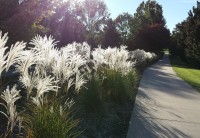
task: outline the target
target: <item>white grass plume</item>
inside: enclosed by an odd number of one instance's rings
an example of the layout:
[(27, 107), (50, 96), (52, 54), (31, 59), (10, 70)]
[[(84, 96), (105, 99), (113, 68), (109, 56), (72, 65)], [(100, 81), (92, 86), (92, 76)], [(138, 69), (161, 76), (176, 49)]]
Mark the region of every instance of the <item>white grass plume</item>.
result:
[(0, 48), (6, 47), (5, 46), (8, 40), (8, 33), (5, 33), (4, 36), (1, 30), (0, 33)]
[(49, 77), (41, 78), (37, 81), (37, 82), (36, 86), (35, 86), (37, 90), (36, 96), (32, 98), (34, 103), (38, 106), (41, 107), (43, 106), (44, 100), (44, 94), (49, 92), (52, 91), (57, 92), (59, 87), (57, 85), (58, 81), (53, 77), (47, 76)]
[(15, 44), (11, 46), (10, 51), (9, 50), (7, 59), (6, 63), (7, 62), (6, 66), (6, 70), (7, 72), (10, 67), (12, 65), (20, 60), (20, 58), (23, 54), (22, 55), (23, 50), (26, 46), (26, 43), (22, 42), (16, 42)]
[(58, 42), (54, 40), (52, 36), (46, 37), (48, 36), (42, 37), (38, 35), (32, 39), (30, 43), (30, 44), (34, 46), (33, 49), (37, 51), (40, 51), (44, 49), (48, 50), (54, 48), (54, 47), (57, 43)]
[(52, 36), (46, 37), (48, 36), (42, 37), (38, 35), (36, 37), (31, 40), (30, 45), (31, 43), (34, 47), (30, 49), (37, 52), (38, 52), (40, 56), (40, 60), (38, 60), (38, 64), (48, 69), (54, 61), (56, 58), (58, 54), (58, 50), (54, 47), (57, 43), (58, 42), (54, 40)]
[(120, 48), (113, 48), (109, 47), (106, 49), (102, 49), (101, 47), (97, 48), (93, 51), (92, 50), (92, 54), (94, 62), (95, 68), (96, 69), (100, 67), (105, 66), (108, 68), (113, 69), (119, 71), (123, 74), (125, 74), (131, 70), (132, 70), (133, 66), (134, 66), (134, 62), (132, 61), (128, 61), (129, 57), (129, 51), (125, 48), (128, 48), (125, 46), (120, 46)]
[(34, 88), (36, 87), (37, 83), (41, 77), (39, 75), (37, 71), (37, 70), (34, 71), (27, 74), (21, 75), (19, 79), (19, 81), (22, 85), (22, 88), (23, 86), (26, 90), (27, 94), (27, 98), (28, 100)]
[(1, 78), (1, 74), (5, 68), (6, 62), (7, 54), (5, 54), (5, 52), (7, 48), (8, 47), (5, 47), (6, 44), (8, 40), (8, 35), (7, 37), (8, 33), (7, 33), (3, 35), (2, 31), (0, 31), (0, 60), (1, 58), (0, 63), (0, 76)]
[(137, 65), (140, 64), (145, 64), (145, 62), (149, 61), (147, 60), (152, 60), (156, 58), (157, 57), (156, 54), (148, 52), (143, 51), (145, 50), (135, 49), (137, 50), (131, 51), (129, 52), (129, 56), (130, 60), (135, 60)]
[(75, 89), (78, 94), (80, 90), (83, 86), (84, 88), (84, 84), (87, 82), (84, 78), (84, 74), (77, 73), (76, 75), (75, 88)]
[(31, 50), (25, 50), (22, 52), (22, 56), (21, 54), (20, 58), (16, 63), (15, 68), (16, 66), (16, 71), (19, 72), (22, 76), (26, 75), (25, 76), (28, 74), (28, 70), (31, 66), (36, 64), (36, 62), (40, 59), (40, 55), (36, 52)]
[(22, 97), (20, 95), (19, 93), (20, 91), (16, 89), (16, 84), (10, 91), (9, 87), (7, 87), (7, 89), (2, 93), (1, 98), (6, 102), (6, 106), (5, 104), (0, 104), (5, 106), (4, 107), (7, 109), (7, 113), (5, 113), (1, 111), (0, 113), (4, 114), (7, 117), (8, 121), (8, 125), (7, 127), (11, 126), (10, 127), (11, 132), (12, 132), (14, 127), (17, 123), (19, 120), (19, 116), (17, 110), (16, 112), (16, 107), (15, 102)]

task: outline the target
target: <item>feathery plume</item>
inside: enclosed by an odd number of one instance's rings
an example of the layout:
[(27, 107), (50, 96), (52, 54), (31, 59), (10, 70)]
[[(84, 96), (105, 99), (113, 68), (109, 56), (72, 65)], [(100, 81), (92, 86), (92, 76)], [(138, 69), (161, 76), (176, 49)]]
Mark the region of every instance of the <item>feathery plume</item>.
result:
[(10, 67), (12, 65), (20, 60), (22, 55), (23, 55), (23, 50), (26, 46), (26, 43), (22, 42), (16, 42), (15, 44), (11, 46), (10, 51), (8, 53), (8, 57), (6, 62), (7, 62), (6, 66), (6, 70), (7, 72)]
[(57, 85), (58, 81), (53, 77), (47, 76), (49, 77), (41, 78), (37, 81), (35, 88), (36, 86), (37, 91), (36, 96), (32, 98), (33, 102), (39, 107), (41, 107), (43, 105), (44, 101), (44, 93), (46, 93), (52, 91), (57, 92), (59, 87)]
[(6, 44), (8, 40), (8, 35), (7, 37), (8, 33), (6, 33), (3, 35), (1, 30), (0, 32), (0, 60), (1, 58), (0, 63), (0, 76), (1, 78), (1, 74), (5, 68), (6, 61), (7, 55), (6, 53), (5, 55), (5, 52), (7, 48), (8, 47), (5, 47)]
[(1, 97), (6, 103), (6, 105), (4, 104), (0, 104), (5, 106), (3, 107), (6, 107), (7, 111), (7, 114), (2, 112), (2, 110), (0, 113), (4, 114), (8, 119), (8, 128), (10, 125), (10, 129), (12, 133), (14, 127), (17, 123), (19, 120), (20, 119), (17, 111), (16, 110), (16, 105), (14, 104), (17, 100), (21, 98), (21, 96), (19, 94), (20, 90), (19, 92), (16, 88), (16, 84), (10, 91), (9, 87), (7, 87), (7, 89), (2, 93)]

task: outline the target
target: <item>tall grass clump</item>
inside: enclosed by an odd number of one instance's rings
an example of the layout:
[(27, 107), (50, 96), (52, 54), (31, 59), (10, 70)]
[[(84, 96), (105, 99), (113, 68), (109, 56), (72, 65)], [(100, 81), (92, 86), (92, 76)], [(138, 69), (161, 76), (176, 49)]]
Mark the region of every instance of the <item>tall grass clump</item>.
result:
[(134, 100), (134, 96), (136, 87), (137, 80), (137, 76), (135, 71), (130, 71), (125, 75), (124, 76), (121, 72), (111, 69), (106, 69), (105, 71), (104, 69), (105, 78), (103, 82), (103, 95), (105, 99), (110, 100), (110, 99), (117, 103), (125, 103), (125, 102), (130, 100)]
[(54, 104), (48, 105), (44, 105), (43, 108), (38, 108), (40, 107), (29, 105), (29, 107), (27, 109), (26, 113), (24, 116), (25, 120), (24, 121), (24, 126), (26, 131), (26, 135), (29, 137), (38, 138), (43, 138), (47, 137), (54, 138), (71, 138), (76, 137), (81, 133), (76, 128), (79, 122), (78, 120), (74, 119), (73, 118), (73, 117), (70, 110), (64, 105), (60, 105), (54, 102)]
[(129, 54), (130, 60), (136, 61), (135, 62), (135, 68), (140, 71), (143, 71), (146, 67), (150, 65), (158, 58), (156, 54), (154, 53), (146, 52), (143, 50), (137, 49), (133, 51), (130, 51)]
[(94, 50), (92, 53), (97, 70), (98, 73), (102, 75), (99, 76), (103, 76), (103, 80), (102, 89), (103, 87), (102, 94), (103, 98), (108, 100), (108, 99), (118, 103), (123, 103), (127, 100), (129, 100), (133, 99), (134, 93), (134, 89), (136, 85), (137, 81), (137, 77), (136, 73), (133, 68), (135, 64), (135, 62), (129, 60), (129, 53), (125, 46), (121, 46), (120, 48), (113, 48), (101, 49), (100, 47)]
[[(46, 37), (37, 36), (32, 39), (28, 47), (25, 42), (17, 42), (9, 48), (6, 45), (8, 38), (7, 33), (3, 34), (0, 30), (0, 56), (2, 60), (0, 62), (0, 78), (1, 82), (0, 101), (0, 113), (4, 120), (3, 122), (1, 117), (0, 132), (2, 137), (33, 137), (38, 138), (53, 137), (51, 138), (77, 137), (81, 132), (76, 128), (79, 127), (78, 122), (72, 109), (73, 101), (75, 101), (77, 106), (75, 106), (81, 118), (84, 118), (80, 112), (99, 114), (101, 119), (103, 117), (109, 107), (105, 107), (108, 102), (111, 106), (114, 103), (126, 103), (127, 101), (134, 100), (135, 90), (137, 82), (137, 74), (134, 67), (136, 67), (153, 60), (156, 56), (154, 54), (138, 50), (131, 52), (128, 51), (126, 46), (103, 49), (100, 46), (92, 51), (89, 45), (85, 42), (81, 44), (77, 43), (68, 44), (60, 49), (56, 47), (57, 43), (53, 37)], [(9, 83), (4, 83), (3, 80), (9, 80)], [(13, 80), (10, 78), (16, 78)]]
[(84, 89), (82, 89), (80, 96), (80, 104), (83, 105), (87, 113), (98, 113), (102, 114), (104, 110), (102, 98), (102, 79), (96, 74), (97, 75), (92, 75), (88, 82), (87, 82), (85, 86), (87, 87)]
[(134, 66), (135, 63), (134, 60), (129, 60), (129, 51), (127, 50), (127, 46), (122, 46), (119, 48), (116, 47), (112, 48), (108, 47), (107, 49), (103, 49), (100, 47), (95, 49), (92, 53), (94, 64), (96, 70), (100, 68), (106, 68), (115, 70), (120, 72), (124, 75), (128, 72), (132, 70)]
[[(45, 105), (51, 105), (52, 99), (54, 102), (58, 102), (60, 98), (67, 94), (69, 89), (73, 92), (77, 94), (86, 82), (84, 75), (86, 71), (85, 66), (87, 62), (87, 56), (82, 53), (77, 53), (77, 49), (71, 49), (69, 44), (68, 46), (69, 48), (64, 47), (60, 50), (54, 47), (57, 42), (51, 37), (45, 37), (37, 36), (31, 41), (32, 47), (26, 47), (26, 43), (22, 42), (17, 42), (16, 44), (12, 45), (8, 52), (4, 51), (8, 48), (5, 45), (8, 39), (7, 34), (3, 35), (0, 31), (0, 53), (3, 58), (3, 62), (1, 62), (2, 69), (0, 73), (4, 72), (5, 77), (10, 77), (12, 70), (9, 68), (12, 67), (19, 77), (17, 84), (10, 90), (8, 87), (2, 94), (0, 98), (4, 100), (4, 103), (1, 102), (1, 107), (3, 107), (0, 112), (8, 121), (7, 125), (5, 124), (1, 124), (1, 129), (4, 129), (2, 136), (17, 136), (14, 128), (18, 127), (21, 132), (21, 124), (26, 126), (26, 127), (22, 127), (23, 134), (27, 134), (28, 137), (72, 137), (79, 134), (71, 130), (78, 126), (77, 125), (76, 121), (72, 120), (72, 119), (68, 112), (63, 106), (64, 102), (60, 103), (59, 110), (59, 112), (57, 107), (52, 105), (52, 107)], [(22, 98), (25, 103), (20, 104), (22, 110), (23, 108), (25, 112), (18, 114), (16, 106), (14, 102), (20, 98), (19, 92), (20, 90), (16, 90), (16, 86), (17, 85), (21, 90), (21, 93), (26, 93), (26, 97)], [(84, 46), (80, 51), (88, 50), (88, 45), (84, 43), (83, 45), (79, 44), (79, 47)], [(66, 90), (64, 94), (62, 88), (66, 86)], [(27, 108), (27, 103), (33, 105)], [(38, 130), (43, 126), (41, 131)], [(55, 111), (51, 109), (55, 107)], [(28, 115), (23, 115), (28, 112)], [(28, 129), (27, 126), (31, 126)], [(58, 135), (59, 132), (62, 135)], [(60, 114), (58, 116), (58, 111)]]

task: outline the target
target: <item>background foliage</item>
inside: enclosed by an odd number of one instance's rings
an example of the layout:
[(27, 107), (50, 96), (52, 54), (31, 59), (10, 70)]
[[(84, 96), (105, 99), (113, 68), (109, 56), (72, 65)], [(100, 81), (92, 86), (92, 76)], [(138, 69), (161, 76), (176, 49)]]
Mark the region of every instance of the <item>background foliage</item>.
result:
[(173, 56), (180, 56), (182, 60), (187, 62), (199, 68), (200, 58), (200, 2), (197, 2), (197, 6), (195, 7), (193, 7), (193, 9), (189, 11), (187, 19), (180, 23), (176, 25), (176, 27), (172, 34), (173, 44), (171, 47), (170, 51)]
[[(52, 0), (0, 0), (0, 29), (4, 32), (9, 32), (9, 38), (10, 36), (9, 44), (21, 40), (28, 41), (37, 34), (44, 35), (52, 35), (59, 41), (58, 46), (60, 47), (76, 41), (77, 42), (87, 42), (94, 48), (101, 44), (103, 47), (124, 45), (128, 46), (129, 50), (144, 49), (145, 51), (158, 52), (168, 45), (169, 37), (169, 31), (166, 27), (166, 22), (163, 16), (162, 6), (155, 1), (150, 0), (141, 3), (137, 9), (135, 14), (122, 13), (115, 19), (111, 19), (106, 5), (103, 0), (86, 0), (82, 1), (76, 0), (68, 0), (64, 1), (58, 0), (50, 1)], [(155, 36), (152, 39), (152, 34)]]

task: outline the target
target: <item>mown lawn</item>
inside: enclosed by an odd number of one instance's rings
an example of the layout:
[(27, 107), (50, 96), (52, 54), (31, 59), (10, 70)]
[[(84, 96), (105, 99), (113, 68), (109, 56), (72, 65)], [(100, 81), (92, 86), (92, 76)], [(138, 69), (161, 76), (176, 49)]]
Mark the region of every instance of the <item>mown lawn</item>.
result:
[(170, 58), (170, 61), (174, 70), (177, 74), (177, 75), (188, 83), (192, 86), (197, 90), (200, 92), (200, 70), (190, 66), (186, 63), (181, 60), (181, 59), (177, 57), (178, 58)]

